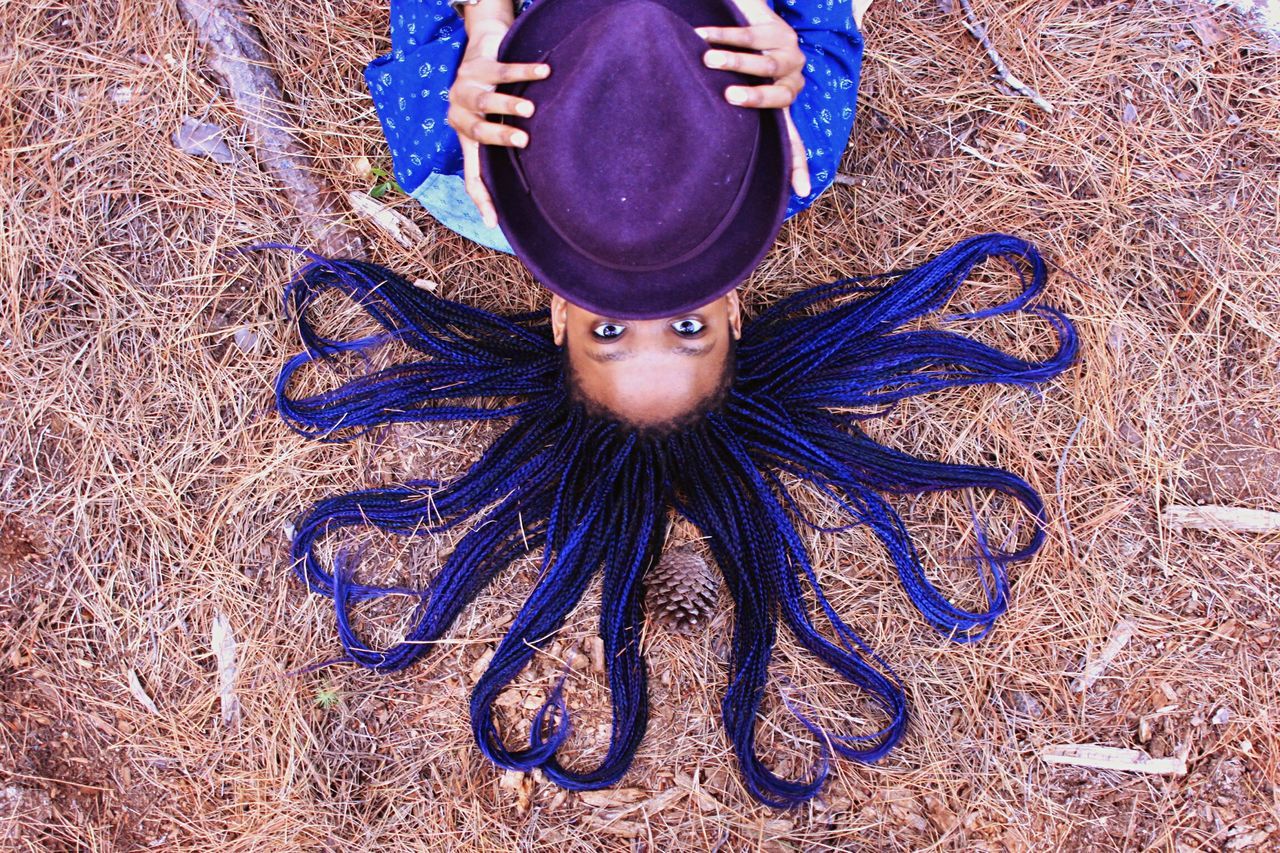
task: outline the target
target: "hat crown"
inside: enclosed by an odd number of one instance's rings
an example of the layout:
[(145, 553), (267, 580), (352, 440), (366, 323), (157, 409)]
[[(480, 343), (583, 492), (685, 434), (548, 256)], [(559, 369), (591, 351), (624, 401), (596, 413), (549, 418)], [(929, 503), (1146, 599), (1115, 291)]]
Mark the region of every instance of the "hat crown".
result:
[(501, 226), (517, 255), (539, 282), (579, 307), (620, 319), (666, 318), (709, 303), (744, 280), (764, 256), (779, 230), (789, 197), (788, 147), (784, 111), (747, 109), (727, 104), (723, 89), (732, 84), (754, 85), (758, 79), (704, 66), (706, 46), (696, 27), (747, 25), (734, 0), (538, 0), (516, 18), (498, 52), (501, 62), (548, 62), (550, 78), (502, 85), (498, 91), (529, 98), (536, 106), (533, 117), (497, 116), (493, 119), (530, 131), (528, 148), (481, 145), (481, 175), (491, 195)]
[[(751, 112), (728, 104), (721, 93), (734, 77), (706, 68), (701, 59), (707, 47), (688, 22), (653, 0), (633, 0), (596, 11), (545, 57), (553, 72), (549, 79), (529, 85), (524, 93), (538, 108), (529, 123), (530, 145), (512, 152), (528, 189), (545, 222), (580, 253), (610, 268), (632, 270), (661, 269), (695, 254), (722, 234), (739, 205), (753, 161), (760, 124)], [(583, 146), (584, 128), (590, 128), (591, 144)]]

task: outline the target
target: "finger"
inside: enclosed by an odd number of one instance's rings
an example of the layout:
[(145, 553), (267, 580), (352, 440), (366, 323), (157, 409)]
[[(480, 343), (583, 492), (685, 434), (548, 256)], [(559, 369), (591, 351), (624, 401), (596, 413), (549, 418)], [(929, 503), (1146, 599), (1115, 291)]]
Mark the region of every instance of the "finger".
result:
[(791, 163), (791, 180), (794, 193), (797, 197), (806, 198), (812, 191), (812, 187), (807, 160), (807, 151), (788, 110), (785, 117), (785, 122), (790, 143)]
[(473, 99), (475, 112), (488, 115), (506, 115), (526, 117), (532, 116), (535, 108), (533, 103), (526, 99), (487, 90), (480, 90)]
[(497, 226), (497, 215), (489, 193), (480, 176), (479, 157), (479, 146), (475, 141), (464, 140), (462, 146), (464, 162), (464, 185), (468, 194), (476, 205), (486, 226), (492, 228)]
[(697, 29), (697, 33), (708, 43), (755, 50), (769, 50), (787, 48), (797, 44), (797, 38), (791, 28), (779, 21), (774, 23), (741, 27), (703, 27)]
[(725, 96), (729, 103), (739, 106), (760, 109), (786, 108), (793, 102), (797, 93), (791, 86), (780, 82), (769, 85), (755, 86), (729, 86), (725, 91)]
[(794, 52), (772, 51), (763, 55), (719, 50), (708, 50), (704, 56), (704, 64), (709, 68), (735, 71), (748, 75), (772, 79), (788, 76), (801, 69), (804, 63), (803, 53), (798, 50)]
[(544, 79), (550, 76), (551, 70), (550, 66), (544, 63), (496, 63), (496, 67), (491, 75), (495, 83), (510, 83), (531, 81)]
[(523, 148), (528, 145), (528, 135), (525, 131), (509, 126), (487, 121), (482, 118), (475, 118), (468, 129), (466, 135), (470, 138), (482, 144), (510, 147)]

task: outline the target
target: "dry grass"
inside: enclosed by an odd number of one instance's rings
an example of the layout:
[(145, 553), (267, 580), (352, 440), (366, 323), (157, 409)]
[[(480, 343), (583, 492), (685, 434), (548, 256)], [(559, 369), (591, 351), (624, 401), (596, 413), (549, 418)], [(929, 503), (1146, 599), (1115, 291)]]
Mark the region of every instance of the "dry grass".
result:
[[(453, 849), (504, 850), (554, 844), (563, 849), (1211, 849), (1278, 842), (1278, 542), (1162, 530), (1157, 511), (1164, 502), (1204, 500), (1280, 508), (1280, 213), (1280, 60), (1230, 16), (1158, 2), (977, 4), (1008, 64), (1058, 108), (1051, 116), (992, 89), (983, 51), (931, 3), (875, 5), (870, 14), (860, 118), (844, 169), (854, 177), (789, 226), (749, 290), (754, 303), (804, 283), (914, 263), (968, 233), (1000, 228), (1041, 242), (1060, 268), (1051, 293), (1080, 323), (1083, 363), (1039, 396), (988, 388), (906, 404), (874, 429), (889, 444), (949, 459), (998, 462), (1029, 477), (1052, 507), (1051, 540), (1039, 559), (1016, 570), (1013, 610), (989, 640), (971, 647), (946, 646), (909, 608), (883, 560), (857, 535), (812, 537), (833, 601), (907, 680), (916, 716), (902, 748), (873, 769), (839, 762), (824, 797), (802, 810), (779, 814), (753, 804), (742, 790), (717, 718), (727, 616), (691, 637), (648, 631), (655, 711), (650, 734), (623, 790), (569, 797), (537, 779), (502, 779), (472, 746), (465, 705), (475, 663), (494, 643), (528, 586), (519, 569), (471, 609), (428, 662), (392, 678), (341, 667), (290, 676), (335, 649), (325, 602), (305, 596), (288, 574), (283, 524), (302, 506), (327, 493), (405, 475), (459, 471), (489, 437), (480, 430), (404, 429), (342, 448), (310, 446), (288, 432), (270, 410), (269, 382), (296, 340), (276, 307), (289, 259), (220, 253), (260, 239), (297, 240), (301, 233), (249, 156), (229, 168), (178, 154), (167, 140), (186, 113), (238, 127), (170, 3), (38, 1), (0, 4), (0, 508), (0, 844), (21, 849)], [(381, 3), (258, 4), (318, 160), (341, 189), (367, 189), (356, 163), (387, 161), (359, 70), (385, 47)], [(517, 265), (446, 234), (405, 201), (431, 239), (408, 253), (371, 233), (378, 261), (441, 281), (446, 294), (501, 308), (533, 306), (541, 297)], [(1037, 749), (1059, 741), (1135, 745), (1159, 754), (1190, 753), (1186, 779), (1147, 778), (1044, 765)], [(226, 613), (239, 642), (241, 722), (221, 725), (209, 626)], [(964, 505), (920, 502), (906, 511), (929, 551), (945, 561), (964, 526)], [(581, 754), (601, 749), (599, 675), (589, 665), (570, 680)], [(834, 686), (784, 642), (778, 665), (809, 701), (852, 715)], [(1085, 696), (1070, 692), (1070, 682), (1123, 617), (1138, 633)], [(593, 607), (586, 604), (528, 685), (535, 696), (575, 646), (587, 651)], [(794, 770), (811, 754), (774, 703), (764, 729)], [(401, 571), (421, 570), (436, 542), (407, 549)], [(243, 353), (230, 339), (244, 325), (261, 336), (257, 350)], [(128, 690), (130, 669), (158, 707), (152, 714)]]

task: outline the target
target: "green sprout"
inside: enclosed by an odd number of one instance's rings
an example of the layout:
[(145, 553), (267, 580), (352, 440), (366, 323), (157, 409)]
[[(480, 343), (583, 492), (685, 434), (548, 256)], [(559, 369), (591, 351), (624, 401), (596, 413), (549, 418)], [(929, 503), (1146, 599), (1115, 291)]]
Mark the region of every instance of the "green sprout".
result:
[(392, 174), (386, 169), (375, 166), (370, 169), (371, 174), (377, 182), (368, 193), (373, 199), (380, 199), (386, 195), (389, 191), (401, 192), (402, 191)]
[(323, 710), (332, 710), (338, 703), (340, 699), (340, 692), (338, 688), (332, 684), (326, 686), (317, 690), (315, 698), (315, 705)]

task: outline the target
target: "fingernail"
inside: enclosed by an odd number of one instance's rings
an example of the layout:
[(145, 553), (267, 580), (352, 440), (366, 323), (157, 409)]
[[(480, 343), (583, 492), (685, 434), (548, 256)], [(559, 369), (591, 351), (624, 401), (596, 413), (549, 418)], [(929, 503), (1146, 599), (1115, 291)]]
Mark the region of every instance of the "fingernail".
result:
[(697, 34), (697, 35), (705, 39), (710, 35), (710, 29), (706, 28), (698, 28), (694, 30)]
[(511, 141), (514, 146), (522, 148), (527, 147), (529, 139), (527, 134), (521, 131), (518, 131), (512, 134)]
[(550, 67), (547, 65), (540, 65), (536, 70), (537, 76), (542, 77), (546, 77), (550, 75), (551, 71)]
[(522, 116), (527, 117), (532, 116), (534, 112), (534, 105), (530, 102), (525, 102), (517, 105), (517, 113)]
[(724, 67), (726, 58), (722, 52), (716, 51), (710, 51), (705, 54), (704, 59), (705, 64), (711, 68), (719, 68)]
[(737, 87), (729, 87), (726, 91), (727, 100), (731, 103), (737, 105), (741, 105), (745, 103), (747, 99), (747, 94), (744, 89)]

